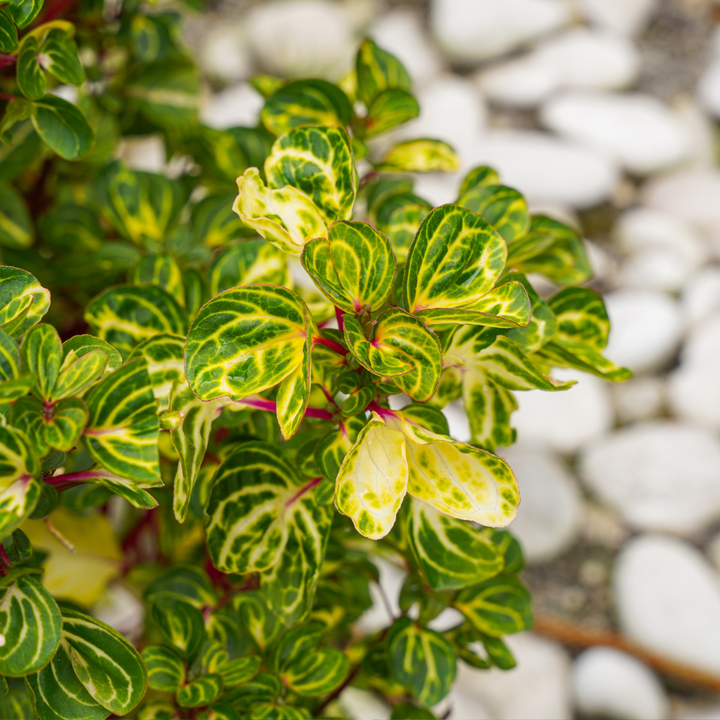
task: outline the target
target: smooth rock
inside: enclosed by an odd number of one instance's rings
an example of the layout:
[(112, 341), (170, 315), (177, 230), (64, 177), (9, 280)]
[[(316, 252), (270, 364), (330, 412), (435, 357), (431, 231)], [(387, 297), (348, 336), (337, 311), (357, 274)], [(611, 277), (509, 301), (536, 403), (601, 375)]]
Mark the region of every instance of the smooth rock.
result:
[(259, 63), (265, 71), (285, 77), (322, 77), (331, 80), (339, 80), (351, 69), (357, 46), (350, 20), (340, 4), (325, 0), (273, 0), (252, 6), (246, 17), (246, 31), (249, 44)]
[(90, 614), (109, 625), (133, 642), (141, 638), (144, 628), (145, 606), (139, 598), (121, 584), (114, 582), (109, 585), (99, 602), (92, 606)]
[(520, 509), (511, 529), (520, 541), (526, 559), (531, 562), (549, 560), (559, 555), (573, 543), (579, 532), (583, 514), (581, 494), (577, 483), (562, 460), (549, 451), (530, 447), (523, 443), (521, 438), (521, 444), (503, 449), (501, 455), (509, 464), (517, 479), (521, 497)]
[(604, 297), (611, 324), (609, 343), (603, 354), (617, 364), (639, 373), (662, 366), (674, 353), (680, 341), (683, 330), (683, 317), (678, 303), (666, 294), (649, 290), (631, 289), (622, 289), (609, 294)]
[(563, 380), (574, 379), (578, 381), (576, 385), (565, 391), (551, 392), (536, 390), (514, 393), (520, 409), (512, 415), (512, 422), (523, 442), (547, 446), (562, 453), (571, 454), (595, 437), (605, 434), (613, 425), (613, 410), (607, 383), (595, 377), (574, 371), (555, 371), (553, 375)]
[(558, 203), (580, 209), (598, 204), (610, 198), (619, 178), (619, 169), (617, 163), (605, 154), (569, 141), (542, 132), (522, 130), (498, 130), (487, 133), (473, 151), (462, 158), (468, 168), (483, 163), (496, 167), (501, 174), (503, 183), (516, 188), (525, 194), (531, 202)]
[(674, 99), (672, 105), (676, 119), (682, 126), (689, 143), (689, 153), (682, 166), (702, 168), (712, 168), (716, 166), (716, 138), (715, 123), (708, 113), (695, 98), (689, 95), (684, 95)]
[(431, 29), (441, 48), (447, 56), (458, 62), (473, 63), (507, 52), (554, 31), (567, 24), (571, 18), (571, 9), (568, 3), (561, 0), (504, 0), (500, 2), (493, 0), (433, 0), (431, 4)]
[(658, 4), (658, 0), (579, 0), (579, 8), (588, 20), (598, 25), (624, 34), (633, 35), (639, 34), (644, 28)]
[(600, 150), (608, 153), (630, 171), (636, 174), (645, 175), (676, 164), (689, 154), (690, 144), (682, 125), (670, 110), (659, 100), (651, 96), (638, 94), (615, 94), (587, 91), (575, 91), (553, 98), (543, 106), (540, 117), (543, 124), (554, 131), (571, 139), (588, 144)]
[(666, 247), (654, 247), (639, 251), (633, 254), (624, 261), (619, 277), (619, 284), (625, 287), (668, 292), (675, 292), (681, 290), (697, 266), (682, 253)]
[[(471, 668), (463, 663), (459, 663), (455, 690), (471, 699), (476, 699), (489, 709), (494, 720), (564, 720), (572, 717), (570, 702), (569, 673), (570, 663), (569, 656), (560, 645), (531, 633), (523, 633), (504, 637), (518, 664), (513, 670), (503, 671), (496, 668), (481, 670)], [(456, 714), (459, 720), (477, 717), (471, 712), (464, 715)]]
[(160, 133), (149, 135), (123, 138), (119, 150), (119, 157), (125, 165), (134, 170), (156, 173), (163, 173), (167, 170), (165, 143)]
[(417, 13), (407, 9), (399, 9), (383, 13), (369, 30), (369, 34), (381, 48), (395, 55), (403, 64), (411, 76), (414, 86), (418, 87), (426, 84), (438, 76), (443, 68), (443, 61), (427, 35), (420, 17)]
[(225, 18), (222, 23), (210, 29), (206, 35), (199, 53), (200, 62), (206, 73), (220, 79), (226, 83), (234, 83), (244, 79), (252, 72), (250, 53), (246, 37), (244, 23), (228, 23)]
[(243, 126), (250, 127), (255, 126), (258, 122), (260, 112), (264, 104), (264, 99), (251, 85), (244, 83), (226, 89), (216, 94), (210, 98), (201, 110), (201, 119), (203, 123), (215, 129), (221, 130), (233, 127)]
[(529, 54), (482, 72), (478, 77), (481, 86), (491, 101), (507, 105), (521, 107), (531, 107), (547, 99), (551, 93), (561, 89), (576, 88), (615, 89), (626, 87), (634, 81), (639, 69), (639, 54), (633, 44), (625, 38), (612, 32), (575, 28), (560, 36), (546, 41)]
[(717, 570), (720, 570), (720, 534), (717, 534), (708, 544), (706, 550), (707, 554), (711, 560), (714, 564)]
[(688, 324), (693, 325), (697, 324), (709, 317), (720, 308), (720, 269), (713, 267), (705, 267), (700, 270), (689, 279), (682, 294), (681, 303)]
[(387, 720), (391, 714), (391, 710), (387, 704), (380, 700), (376, 694), (350, 686), (344, 689), (339, 697), (339, 703), (349, 718), (354, 718), (358, 720)]
[(574, 705), (583, 715), (624, 720), (663, 720), (669, 717), (669, 704), (662, 684), (649, 668), (631, 655), (609, 647), (595, 647), (581, 653), (573, 663), (572, 678)]
[(680, 171), (654, 179), (645, 185), (642, 195), (644, 205), (676, 215), (698, 229), (707, 233), (709, 237), (718, 232), (720, 225), (720, 172), (716, 169), (692, 169)]
[(707, 319), (696, 325), (690, 333), (682, 349), (681, 356), (681, 367), (685, 365), (717, 367), (718, 362), (720, 362), (720, 313), (713, 313), (708, 315)]
[(632, 539), (625, 545), (616, 562), (613, 586), (616, 609), (622, 629), (627, 636), (655, 653), (713, 674), (720, 674), (720, 577), (701, 553), (689, 543), (670, 537), (657, 535), (644, 535)]
[(720, 57), (716, 57), (708, 66), (701, 77), (697, 87), (698, 99), (706, 110), (716, 117), (720, 117)]
[(368, 634), (376, 632), (388, 626), (391, 621), (400, 615), (400, 609), (398, 604), (399, 594), (407, 574), (395, 565), (387, 560), (378, 556), (372, 556), (372, 562), (378, 567), (380, 577), (379, 582), (382, 593), (376, 583), (370, 583), (370, 590), (374, 605), (360, 618), (357, 624), (359, 630)]
[(587, 500), (584, 504), (584, 516), (582, 526), (582, 534), (585, 539), (592, 544), (600, 545), (612, 550), (618, 550), (628, 537), (629, 531), (617, 514), (609, 508)]
[(704, 429), (668, 420), (661, 420), (626, 427), (589, 445), (581, 454), (579, 465), (580, 476), (594, 495), (618, 512), (629, 525), (640, 530), (666, 531), (686, 535), (699, 532), (720, 517), (720, 484), (716, 481), (720, 473), (720, 442), (714, 434)]
[(649, 419), (661, 415), (665, 401), (665, 386), (662, 378), (647, 376), (640, 376), (621, 383), (612, 384), (611, 388), (619, 421), (625, 423)]

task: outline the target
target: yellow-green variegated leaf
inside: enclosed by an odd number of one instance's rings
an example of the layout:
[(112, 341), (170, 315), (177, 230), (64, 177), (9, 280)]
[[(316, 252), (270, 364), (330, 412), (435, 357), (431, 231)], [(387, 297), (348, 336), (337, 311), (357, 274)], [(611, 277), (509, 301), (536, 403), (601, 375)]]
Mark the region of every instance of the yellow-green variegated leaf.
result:
[(128, 361), (140, 358), (145, 358), (154, 396), (159, 401), (161, 411), (168, 406), (168, 399), (174, 383), (185, 383), (184, 359), (185, 339), (182, 335), (177, 335), (164, 333), (148, 338), (135, 347), (129, 356)]
[(70, 609), (63, 609), (62, 643), (67, 652), (77, 677), (94, 700), (116, 715), (126, 715), (140, 702), (147, 688), (147, 671), (141, 657), (129, 641), (112, 628), (99, 620)]
[(427, 204), (414, 202), (410, 202), (399, 207), (395, 207), (387, 220), (383, 223), (381, 228), (386, 234), (391, 243), (395, 255), (399, 263), (405, 263), (410, 247), (419, 227), (431, 208)]
[(106, 469), (112, 473), (135, 481), (138, 485), (150, 487), (161, 484), (157, 441), (159, 429), (156, 400), (154, 396), (151, 380), (145, 359), (137, 359), (126, 363), (95, 386), (86, 399), (90, 417), (84, 436), (90, 454)]
[(95, 466), (87, 470), (76, 474), (77, 479), (102, 485), (129, 502), (136, 508), (145, 509), (151, 509), (157, 507), (158, 503), (153, 496), (133, 481), (114, 474), (97, 466)]
[(543, 346), (541, 350), (533, 354), (533, 358), (542, 363), (553, 366), (577, 369), (597, 376), (603, 379), (616, 382), (623, 382), (631, 377), (633, 373), (628, 369), (614, 364), (591, 347), (581, 343), (574, 343), (567, 341), (560, 343), (552, 341)]
[(34, 509), (43, 490), (37, 480), (41, 472), (40, 463), (27, 436), (19, 430), (4, 424), (4, 418), (0, 418), (0, 538), (4, 538), (18, 526)]
[(0, 589), (0, 633), (5, 641), (0, 649), (0, 673), (5, 676), (17, 677), (37, 672), (51, 660), (60, 642), (62, 623), (60, 612), (54, 599), (35, 577), (23, 575), (10, 585)]
[(365, 423), (364, 417), (353, 416), (343, 419), (338, 430), (332, 431), (318, 442), (315, 451), (315, 462), (326, 480), (334, 484), (344, 458), (356, 440)]
[(308, 653), (312, 653), (318, 646), (322, 635), (326, 628), (321, 622), (309, 622), (289, 628), (283, 632), (276, 642), (269, 659), (269, 667), (276, 672), (282, 672), (297, 659)]
[(151, 612), (153, 620), (164, 640), (174, 648), (184, 659), (192, 661), (200, 650), (206, 635), (206, 630), (202, 612), (194, 605), (182, 600), (169, 600), (162, 598), (153, 604)]
[(438, 510), (459, 519), (468, 520), (490, 527), (505, 527), (514, 519), (520, 499), (516, 479), (505, 461), (485, 451), (464, 443), (454, 442), (445, 436), (428, 431), (404, 418), (401, 424), (407, 438), (408, 493)]
[(393, 55), (380, 48), (371, 39), (367, 38), (362, 41), (356, 57), (357, 91), (358, 98), (368, 107), (376, 97), (387, 90), (394, 89), (409, 91), (411, 87), (411, 79), (401, 62)]
[(0, 266), (0, 325), (12, 338), (19, 338), (45, 315), (50, 305), (50, 292), (42, 287), (35, 277), (24, 270), (8, 266)]
[(187, 327), (185, 314), (176, 300), (166, 291), (159, 287), (151, 285), (143, 286), (126, 285), (108, 288), (92, 300), (86, 308), (84, 317), (96, 335), (114, 346), (126, 357), (141, 342), (157, 334), (165, 333), (184, 335)]
[[(263, 656), (284, 628), (279, 620), (270, 609), (263, 594), (258, 591), (251, 591), (235, 595), (234, 603), (241, 625)], [(267, 685), (277, 686), (269, 697), (273, 697), (280, 692), (280, 679), (275, 675), (268, 677), (263, 672), (254, 679), (257, 685)]]
[(462, 181), (459, 192), (459, 196), (461, 197), (470, 190), (491, 185), (496, 185), (500, 184), (499, 174), (494, 169), (487, 166), (478, 166), (469, 171)]
[(541, 273), (552, 281), (562, 285), (573, 285), (582, 283), (592, 277), (592, 270), (582, 241), (576, 232), (559, 221), (541, 215), (532, 217), (528, 233), (509, 244), (508, 252), (508, 266), (525, 273)]
[(602, 352), (607, 345), (610, 328), (610, 323), (604, 303), (600, 295), (590, 288), (564, 288), (551, 297), (548, 304), (557, 321), (557, 329), (552, 341), (561, 343), (568, 342), (585, 344), (597, 352)]
[(112, 713), (94, 700), (80, 682), (73, 668), (65, 645), (61, 643), (52, 661), (36, 674), (30, 675), (25, 678), (26, 687), (32, 699), (36, 714), (40, 718), (48, 720), (104, 720)]
[(130, 282), (134, 285), (154, 285), (162, 288), (168, 292), (181, 306), (185, 306), (185, 297), (182, 273), (177, 263), (170, 254), (149, 254), (140, 258), (133, 268), (130, 277)]
[(81, 358), (85, 355), (95, 350), (101, 350), (107, 357), (107, 364), (102, 374), (102, 378), (122, 365), (122, 356), (119, 351), (103, 340), (97, 337), (83, 334), (74, 336), (63, 343), (63, 349), (65, 356), (61, 373), (67, 368), (70, 362), (69, 358), (72, 353), (74, 357)]
[(49, 399), (57, 381), (63, 358), (62, 344), (59, 335), (53, 326), (43, 323), (36, 325), (27, 332), (23, 340), (20, 350), (22, 372), (37, 375), (36, 393), (45, 400)]
[(276, 415), (282, 435), (286, 440), (291, 438), (296, 432), (303, 419), (309, 400), (312, 371), (312, 350), (310, 344), (306, 343), (303, 347), (300, 361), (294, 370), (282, 380), (278, 388), (276, 399)]
[(286, 186), (279, 189), (272, 189), (265, 186), (257, 168), (249, 168), (238, 180), (238, 195), (233, 206), (243, 223), (257, 232), (264, 238), (288, 254), (299, 255), (305, 243), (314, 237), (325, 237), (327, 233), (325, 218), (312, 199), (303, 192), (292, 186)]
[(0, 400), (4, 403), (12, 402), (30, 393), (36, 382), (36, 377), (33, 375), (23, 375), (23, 376), (4, 382), (0, 382)]
[(170, 394), (169, 411), (178, 413), (181, 418), (179, 426), (172, 432), (172, 443), (179, 457), (179, 462), (174, 484), (173, 509), (177, 522), (184, 522), (187, 516), (190, 500), (194, 486), (198, 478), (208, 444), (212, 423), (221, 413), (223, 408), (232, 402), (225, 398), (202, 402), (183, 380), (174, 384)]
[(525, 287), (520, 282), (511, 281), (502, 284), (490, 291), (472, 305), (456, 309), (450, 307), (446, 308), (433, 308), (416, 312), (417, 316), (421, 318), (427, 323), (432, 325), (441, 324), (455, 324), (480, 325), (501, 328), (514, 328), (527, 326), (531, 318), (531, 304)]
[(210, 297), (207, 281), (197, 270), (191, 269), (186, 269), (183, 275), (183, 285), (185, 305), (185, 309), (189, 318), (194, 317), (200, 308)]
[(431, 211), (421, 225), (410, 249), (404, 271), (403, 288), (405, 307), (412, 313), (435, 308), (456, 309), (474, 305), (494, 287), (504, 269), (507, 251), (505, 241), (484, 219), (459, 206), (448, 204)]
[(379, 165), (378, 170), (389, 172), (456, 172), (460, 166), (459, 158), (453, 147), (444, 141), (433, 139), (417, 139), (399, 143), (389, 150)]
[(524, 352), (529, 353), (537, 351), (553, 338), (557, 329), (557, 319), (546, 301), (541, 298), (534, 289), (529, 281), (524, 275), (517, 273), (510, 273), (507, 278), (522, 283), (526, 290), (531, 304), (532, 316), (527, 326), (523, 328), (514, 328), (506, 333)]
[(20, 374), (20, 351), (17, 342), (6, 332), (0, 327), (0, 381), (15, 380)]
[(260, 658), (256, 656), (247, 656), (230, 660), (220, 666), (217, 670), (221, 677), (225, 688), (232, 688), (243, 684), (252, 679), (257, 673), (262, 662)]
[(142, 652), (142, 657), (148, 672), (148, 684), (150, 688), (165, 692), (176, 692), (185, 681), (185, 667), (181, 658), (170, 648), (163, 645), (151, 645), (144, 648)]
[(387, 238), (365, 222), (337, 221), (330, 226), (328, 238), (316, 238), (305, 246), (302, 256), (303, 266), (313, 278), (317, 286), (333, 304), (348, 312), (358, 312), (367, 307), (373, 312), (379, 310), (385, 303), (394, 286), (396, 263), (392, 248)]
[(13, 410), (13, 424), (24, 431), (34, 445), (39, 456), (44, 456), (52, 449), (67, 453), (76, 446), (88, 421), (88, 408), (81, 398), (67, 398), (48, 405), (33, 397), (23, 397), (16, 401)]
[(225, 396), (238, 400), (274, 386), (286, 378), (302, 363), (305, 356), (304, 350), (313, 332), (312, 319), (303, 301), (291, 291), (277, 286), (261, 284), (227, 290), (206, 303), (196, 316), (189, 330), (186, 351), (186, 375), (191, 388), (202, 401)]
[(390, 532), (407, 490), (408, 478), (405, 437), (398, 423), (388, 426), (378, 414), (373, 413), (372, 417), (358, 435), (357, 439), (343, 461), (337, 476), (335, 495), (335, 505), (339, 512), (350, 517), (359, 533), (371, 539), (380, 539)]
[(353, 355), (362, 366), (374, 373), (386, 377), (396, 377), (413, 370), (413, 366), (396, 356), (389, 347), (383, 347), (366, 338), (361, 324), (354, 316), (346, 315), (344, 321), (344, 338)]
[(282, 674), (283, 682), (288, 688), (302, 697), (316, 697), (327, 694), (339, 687), (347, 675), (349, 667), (349, 660), (347, 655), (341, 651), (333, 648), (322, 648), (297, 659), (288, 666)]
[(417, 117), (420, 111), (419, 105), (415, 97), (408, 92), (398, 89), (391, 89), (383, 92), (374, 99), (368, 108), (368, 112), (357, 129), (359, 135), (366, 139), (386, 132), (397, 126)]
[(98, 176), (95, 188), (103, 214), (110, 224), (126, 239), (141, 245), (147, 242), (163, 243), (183, 206), (185, 198), (181, 184), (158, 174), (133, 170), (123, 167), (118, 161), (107, 166)]
[(497, 637), (530, 629), (533, 623), (531, 600), (530, 594), (524, 584), (515, 577), (503, 574), (467, 588), (460, 593), (454, 603), (455, 607), (462, 612), (473, 627), (483, 633), (492, 637)]
[(488, 533), (467, 522), (441, 513), (424, 503), (413, 500), (409, 517), (408, 534), (410, 546), (428, 584), (435, 590), (457, 589), (483, 581), (498, 574), (504, 567), (503, 555)]
[(193, 708), (208, 705), (218, 698), (222, 692), (223, 686), (222, 678), (216, 674), (208, 674), (199, 677), (180, 688), (176, 696), (177, 703), (182, 707), (188, 707)]
[(216, 475), (206, 514), (206, 535), (209, 553), (214, 565), (223, 571), (238, 573), (261, 572), (261, 589), (272, 611), (291, 625), (304, 617), (310, 609), (330, 527), (331, 513), (330, 508), (318, 506), (313, 496), (319, 479), (304, 483), (289, 463), (280, 456), (272, 445), (260, 442), (249, 442), (241, 445), (223, 464)]
[(108, 356), (102, 349), (98, 348), (89, 351), (80, 356), (73, 349), (66, 353), (60, 371), (59, 375), (51, 394), (53, 401), (63, 400), (80, 394), (102, 377), (108, 365)]
[(289, 186), (299, 190), (312, 200), (328, 224), (335, 220), (349, 219), (352, 215), (352, 208), (357, 190), (357, 179), (349, 136), (343, 128), (306, 126), (294, 129), (278, 138), (265, 162), (265, 172), (270, 189), (279, 190)]
[(319, 78), (292, 82), (278, 88), (268, 99), (261, 112), (260, 121), (272, 134), (281, 135), (294, 128), (307, 125), (320, 126), (346, 126), (350, 123), (352, 115), (352, 107), (345, 93), (335, 85)]
[(511, 425), (511, 414), (519, 407), (512, 392), (491, 382), (482, 371), (470, 369), (462, 375), (462, 394), (464, 407), (468, 418), (473, 442), (485, 449), (492, 451), (498, 446), (509, 446), (515, 442), (516, 432)]
[(210, 295), (214, 296), (230, 288), (259, 283), (266, 283), (288, 287), (293, 287), (287, 265), (286, 254), (274, 245), (259, 239), (245, 241), (230, 247), (215, 258), (208, 273)]
[[(18, 249), (30, 246), (34, 238), (34, 226), (27, 207), (21, 195), (14, 190), (10, 185), (0, 182), (0, 246)], [(2, 34), (2, 24), (3, 14), (0, 8), (0, 37)], [(5, 119), (9, 116), (6, 110)], [(23, 103), (26, 101), (13, 101)]]
[(500, 184), (477, 186), (463, 193), (458, 201), (459, 205), (483, 217), (509, 243), (516, 239), (521, 237), (528, 231), (530, 224), (529, 214), (525, 200), (521, 193), (512, 188)]
[(432, 630), (421, 627), (409, 618), (402, 618), (393, 625), (388, 637), (388, 664), (392, 677), (403, 686), (409, 688), (412, 694), (425, 706), (435, 705), (447, 695), (455, 678), (456, 670), (455, 652), (449, 642), (440, 634)]

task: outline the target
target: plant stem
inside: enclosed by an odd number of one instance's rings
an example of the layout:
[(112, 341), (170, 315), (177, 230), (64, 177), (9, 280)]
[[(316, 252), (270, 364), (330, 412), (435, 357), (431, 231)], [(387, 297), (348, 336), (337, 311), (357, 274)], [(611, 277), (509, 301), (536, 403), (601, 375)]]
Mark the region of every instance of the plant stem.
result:
[(337, 307), (335, 307), (335, 312), (338, 325), (340, 332), (344, 332), (344, 311)]
[[(238, 402), (240, 402), (252, 408), (269, 412), (276, 412), (277, 406), (275, 401), (268, 400), (261, 398), (244, 398)], [(305, 412), (305, 417), (311, 417), (320, 419), (331, 420), (333, 417), (332, 413), (324, 409), (316, 408), (307, 408)]]
[[(13, 101), (17, 99), (17, 97), (11, 94), (7, 93), (0, 93), (0, 100), (4, 100)], [(1, 64), (0, 64), (1, 67), (3, 65)]]
[(321, 477), (314, 478), (301, 488), (286, 502), (285, 506), (288, 507), (289, 506), (321, 482), (323, 478)]
[(313, 339), (313, 346), (320, 345), (326, 347), (344, 357), (346, 356), (348, 351), (343, 346), (336, 342), (332, 340), (325, 338), (319, 337)]

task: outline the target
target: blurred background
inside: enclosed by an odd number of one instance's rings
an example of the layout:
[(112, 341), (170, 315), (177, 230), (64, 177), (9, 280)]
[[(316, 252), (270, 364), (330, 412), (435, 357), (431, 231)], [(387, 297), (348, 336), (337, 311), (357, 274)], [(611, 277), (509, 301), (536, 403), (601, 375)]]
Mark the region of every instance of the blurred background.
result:
[[(184, 31), (208, 78), (201, 118), (216, 129), (255, 124), (263, 101), (247, 80), (254, 73), (341, 79), (351, 67), (358, 40), (366, 34), (401, 59), (412, 75), (423, 114), (388, 140), (425, 136), (450, 141), (464, 164), (459, 174), (418, 176), (415, 191), (437, 205), (454, 199), (461, 176), (478, 163), (497, 167), (504, 182), (526, 194), (531, 207), (577, 226), (586, 238), (596, 276), (591, 284), (605, 295), (613, 327), (607, 356), (637, 373), (631, 381), (615, 387), (585, 375), (569, 393), (519, 392), (518, 444), (504, 452), (517, 474), (523, 499), (515, 530), (529, 561), (525, 576), (535, 595), (536, 631), (508, 638), (519, 667), (509, 672), (462, 669), (454, 695), (438, 711), (451, 719), (720, 718), (720, 175), (717, 146), (720, 111), (720, 4), (707, 0), (332, 0), (218, 0), (205, 15), (187, 19)], [(122, 157), (135, 168), (168, 172), (160, 137), (126, 141)], [(389, 717), (389, 711), (370, 696), (351, 688), (342, 698), (349, 713), (360, 720)], [(395, 598), (403, 578), (383, 567), (383, 586)], [(461, 413), (451, 418), (456, 439), (470, 438)]]

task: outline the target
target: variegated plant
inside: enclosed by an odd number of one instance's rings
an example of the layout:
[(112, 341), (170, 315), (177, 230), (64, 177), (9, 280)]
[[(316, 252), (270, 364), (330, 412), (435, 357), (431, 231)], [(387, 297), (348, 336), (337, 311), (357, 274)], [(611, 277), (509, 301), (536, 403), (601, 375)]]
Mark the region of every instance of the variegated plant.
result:
[[(449, 693), (460, 661), (479, 669), (515, 665), (501, 637), (533, 625), (529, 592), (520, 578), (523, 552), (506, 528), (517, 515), (522, 489), (496, 448), (512, 444), (517, 391), (567, 391), (573, 383), (554, 378), (553, 368), (569, 368), (619, 382), (630, 374), (603, 357), (610, 325), (602, 299), (583, 284), (592, 274), (578, 233), (555, 219), (530, 215), (523, 197), (488, 167), (473, 168), (461, 181), (456, 202), (436, 208), (413, 192), (413, 173), (458, 171), (460, 161), (447, 143), (427, 137), (380, 145), (374, 138), (419, 115), (409, 75), (397, 59), (366, 39), (359, 48), (355, 69), (337, 86), (323, 80), (252, 79), (265, 101), (258, 126), (217, 131), (201, 125), (196, 112), (198, 78), (177, 31), (176, 14), (126, 2), (106, 29), (91, 2), (76, 11), (83, 33), (61, 17), (42, 22), (42, 0), (0, 1), (0, 64), (18, 66), (1, 124), (0, 177), (18, 184), (0, 186), (0, 539), (0, 716), (100, 720), (114, 714), (147, 720), (184, 717), (225, 720), (340, 716), (339, 693), (354, 682), (395, 704), (393, 717), (433, 717), (430, 709)], [(99, 522), (110, 534), (109, 516), (123, 539), (110, 571), (147, 604), (141, 655), (122, 634), (92, 616), (88, 594), (67, 583), (54, 553), (32, 551), (41, 533), (69, 545), (61, 529)], [(118, 136), (162, 131), (168, 152), (193, 158), (180, 179), (133, 170), (112, 159)], [(398, 564), (406, 573), (397, 615), (379, 632), (363, 637), (355, 622), (371, 606), (370, 586), (379, 582), (378, 555)], [(472, 436), (462, 443), (450, 434), (444, 408), (456, 401), (464, 406)], [(427, 625), (448, 606), (464, 617), (453, 629), (438, 633)], [(81, 85), (78, 106), (47, 92), (58, 82)], [(557, 290), (541, 297), (528, 278), (543, 274)]]

